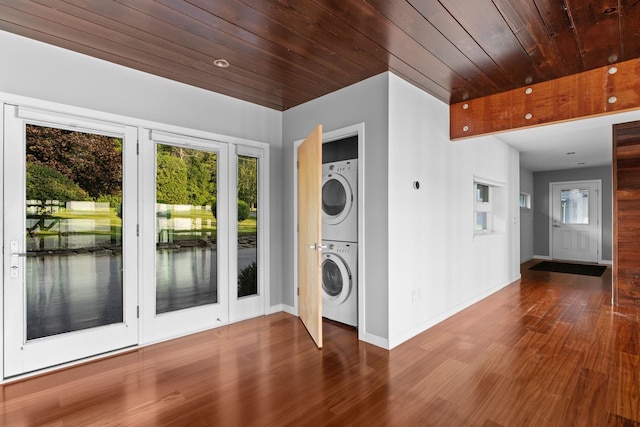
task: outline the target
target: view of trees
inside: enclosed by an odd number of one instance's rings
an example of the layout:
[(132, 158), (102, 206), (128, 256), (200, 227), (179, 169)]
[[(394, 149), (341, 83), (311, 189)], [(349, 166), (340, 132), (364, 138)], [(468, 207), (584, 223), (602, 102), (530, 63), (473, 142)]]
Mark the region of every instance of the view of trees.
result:
[(58, 200), (64, 202), (72, 200), (98, 200), (102, 198), (121, 200), (122, 160), (122, 140), (118, 138), (27, 124), (26, 131), (27, 191), (27, 199), (36, 200)]
[(156, 199), (158, 203), (175, 204), (186, 204), (199, 206), (208, 205), (214, 200), (216, 195), (217, 161), (217, 154), (198, 150), (166, 145), (157, 145)]
[(257, 158), (238, 156), (238, 198), (248, 204), (250, 208), (255, 208), (257, 203)]
[[(34, 125), (27, 125), (26, 151), (27, 161), (27, 199), (33, 200), (86, 201), (109, 201), (114, 208), (121, 202), (122, 192), (122, 139), (93, 134)], [(168, 145), (158, 144), (157, 151), (156, 199), (158, 203), (215, 206), (216, 197), (217, 155), (210, 152)], [(255, 209), (257, 202), (257, 159), (249, 157), (238, 156), (238, 199)]]
[(27, 198), (30, 200), (43, 200), (41, 201), (52, 200), (67, 201), (74, 200), (83, 201), (89, 199), (88, 193), (72, 180), (56, 170), (44, 165), (36, 163), (28, 163), (26, 172), (27, 190)]

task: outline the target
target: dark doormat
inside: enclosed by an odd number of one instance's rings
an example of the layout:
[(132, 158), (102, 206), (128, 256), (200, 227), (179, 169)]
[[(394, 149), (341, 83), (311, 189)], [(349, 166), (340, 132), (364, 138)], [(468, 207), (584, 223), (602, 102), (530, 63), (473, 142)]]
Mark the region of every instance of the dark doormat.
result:
[(601, 276), (606, 269), (606, 266), (596, 265), (575, 264), (571, 263), (565, 263), (546, 261), (544, 261), (529, 268), (530, 270), (534, 270), (554, 272), (583, 275), (592, 276)]

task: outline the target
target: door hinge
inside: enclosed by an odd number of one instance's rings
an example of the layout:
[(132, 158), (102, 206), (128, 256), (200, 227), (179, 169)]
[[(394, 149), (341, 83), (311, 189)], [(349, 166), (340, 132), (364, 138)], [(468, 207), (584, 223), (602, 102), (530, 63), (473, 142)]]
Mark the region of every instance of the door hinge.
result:
[(140, 312), (140, 308), (141, 307), (137, 306), (136, 314), (137, 318), (141, 317), (139, 316)]
[(136, 154), (139, 155), (139, 140), (136, 144)]
[(300, 293), (300, 289), (298, 286), (297, 291), (297, 292), (298, 297)]
[(299, 161), (296, 161), (296, 168), (299, 169)]
[(136, 236), (139, 237), (139, 224), (136, 224)]

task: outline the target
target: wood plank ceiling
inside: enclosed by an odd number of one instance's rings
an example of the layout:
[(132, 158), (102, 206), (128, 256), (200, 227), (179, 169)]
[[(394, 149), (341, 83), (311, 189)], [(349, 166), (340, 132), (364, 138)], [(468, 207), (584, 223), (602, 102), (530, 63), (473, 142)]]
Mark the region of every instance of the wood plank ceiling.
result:
[[(279, 110), (285, 110), (380, 73), (389, 70), (449, 104), (474, 99), (640, 57), (640, 0), (203, 0), (0, 0), (0, 29), (174, 80)], [(227, 69), (214, 67), (213, 60), (224, 58), (231, 64)]]

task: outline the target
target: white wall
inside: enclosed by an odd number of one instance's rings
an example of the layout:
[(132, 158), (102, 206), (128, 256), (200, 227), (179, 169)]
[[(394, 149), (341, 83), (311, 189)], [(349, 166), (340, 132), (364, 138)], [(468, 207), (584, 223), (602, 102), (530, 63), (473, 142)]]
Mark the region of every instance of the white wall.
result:
[[(366, 257), (364, 261), (366, 305), (366, 335), (386, 347), (391, 348), (519, 278), (519, 156), (516, 150), (492, 137), (487, 137), (452, 143), (448, 135), (448, 106), (392, 74), (386, 73), (284, 112), (283, 128), (285, 155), (284, 163), (285, 203), (285, 242), (294, 240), (293, 208), (293, 142), (305, 137), (316, 124), (322, 123), (326, 132), (361, 122), (365, 123), (365, 165), (366, 171), (365, 222)], [(473, 236), (473, 175), (504, 184), (505, 208), (502, 233), (479, 239)], [(294, 298), (294, 277), (285, 279), (285, 305), (292, 305)], [(285, 253), (285, 271), (292, 275), (294, 255), (289, 248)], [(420, 190), (414, 190), (413, 181), (420, 181)]]
[(387, 148), (388, 74), (382, 74), (283, 112), (284, 157), (283, 161), (284, 205), (284, 270), (287, 274), (284, 279), (284, 302), (286, 306), (294, 307), (294, 262), (293, 243), (295, 236), (293, 218), (294, 206), (293, 199), (293, 146), (295, 141), (305, 138), (317, 124), (322, 124), (324, 133), (364, 122), (364, 159), (359, 159), (359, 164), (364, 160), (366, 167), (365, 205), (359, 207), (365, 211), (364, 245), (359, 241), (359, 249), (365, 253), (364, 275), (366, 279), (365, 303), (367, 312), (364, 326), (366, 339), (384, 346), (388, 337), (387, 270)]
[(281, 141), (281, 113), (274, 110), (115, 64), (5, 32), (0, 31), (0, 45), (2, 49), (2, 66), (0, 70), (0, 91), (94, 110), (143, 119), (279, 145)]
[(271, 242), (271, 305), (281, 304), (282, 300), (282, 222), (279, 210), (282, 198), (282, 121), (280, 112), (243, 101), (183, 84), (12, 34), (0, 31), (1, 60), (0, 73), (0, 92), (31, 98), (166, 124), (215, 133), (227, 136), (269, 143), (270, 147), (271, 175), (270, 179), (272, 210), (270, 230)]
[[(389, 92), (389, 142), (388, 146), (389, 168), (389, 345), (393, 347), (449, 316), (519, 278), (519, 209), (518, 205), (519, 183), (519, 155), (516, 150), (490, 136), (452, 143), (448, 134), (448, 106), (394, 75), (390, 75)], [(474, 239), (473, 226), (474, 176), (505, 184), (507, 199), (504, 224), (506, 232)], [(414, 190), (413, 181), (420, 181), (420, 190)]]
[(525, 168), (521, 167), (520, 170), (520, 191), (529, 194), (531, 198), (531, 208), (520, 208), (520, 221), (521, 225), (520, 230), (520, 261), (523, 262), (533, 259), (534, 255), (534, 207), (535, 201), (533, 172)]

